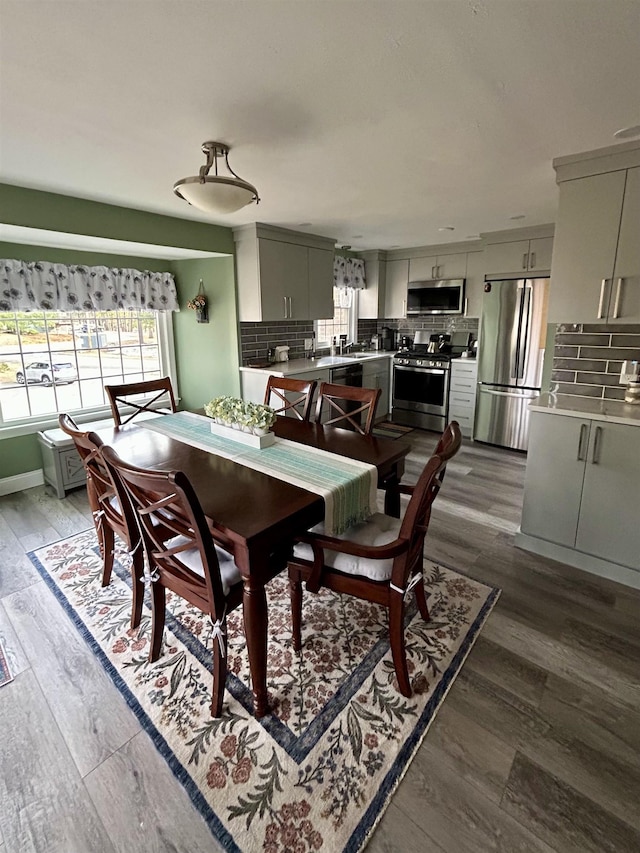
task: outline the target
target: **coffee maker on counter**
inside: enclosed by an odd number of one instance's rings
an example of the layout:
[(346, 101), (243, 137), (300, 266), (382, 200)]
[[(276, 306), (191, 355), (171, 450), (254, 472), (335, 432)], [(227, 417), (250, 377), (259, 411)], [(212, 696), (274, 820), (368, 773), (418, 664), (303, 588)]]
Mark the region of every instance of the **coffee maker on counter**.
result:
[(381, 349), (384, 351), (391, 351), (397, 351), (396, 340), (397, 331), (395, 329), (388, 327), (383, 327), (381, 331)]

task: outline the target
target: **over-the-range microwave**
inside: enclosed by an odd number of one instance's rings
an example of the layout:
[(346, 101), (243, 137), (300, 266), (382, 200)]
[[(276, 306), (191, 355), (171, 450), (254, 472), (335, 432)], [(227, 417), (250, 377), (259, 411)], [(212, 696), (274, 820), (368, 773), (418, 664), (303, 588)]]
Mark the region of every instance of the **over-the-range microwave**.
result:
[(444, 280), (429, 280), (408, 282), (407, 315), (460, 314), (464, 312), (465, 279), (448, 279)]

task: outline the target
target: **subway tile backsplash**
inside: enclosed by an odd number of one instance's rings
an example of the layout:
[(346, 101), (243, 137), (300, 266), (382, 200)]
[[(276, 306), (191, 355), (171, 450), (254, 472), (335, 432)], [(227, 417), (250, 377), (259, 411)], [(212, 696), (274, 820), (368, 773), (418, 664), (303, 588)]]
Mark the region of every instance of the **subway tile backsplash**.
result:
[(618, 383), (623, 360), (640, 360), (640, 324), (597, 325), (593, 324), (561, 324), (557, 327), (554, 344), (552, 387), (557, 386), (558, 393), (585, 397), (616, 400), (624, 399), (625, 386)]

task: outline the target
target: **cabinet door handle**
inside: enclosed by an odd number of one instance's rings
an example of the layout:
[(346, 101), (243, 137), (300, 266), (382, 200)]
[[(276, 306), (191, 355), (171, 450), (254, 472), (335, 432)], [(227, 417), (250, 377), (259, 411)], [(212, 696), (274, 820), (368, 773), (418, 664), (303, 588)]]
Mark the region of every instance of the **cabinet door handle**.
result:
[(588, 434), (588, 425), (584, 423), (581, 426), (580, 431), (578, 448), (577, 459), (579, 461), (584, 461), (586, 457), (585, 454), (586, 447), (585, 446), (585, 440)]
[(597, 319), (603, 319), (603, 311), (605, 290), (607, 279), (602, 279), (601, 286), (599, 302), (598, 310)]
[(432, 267), (432, 279), (435, 279), (436, 277), (436, 267), (434, 264)]
[(407, 302), (406, 299), (403, 299), (402, 302), (402, 316), (405, 317), (406, 317), (406, 306)]
[(531, 269), (535, 268), (536, 262), (536, 253), (532, 252), (530, 257), (530, 261), (529, 268)]
[(292, 297), (288, 297), (289, 309), (289, 317), (287, 318), (291, 319), (292, 317)]
[(464, 316), (467, 316), (468, 310), (468, 299), (469, 298), (465, 297), (464, 304)]
[(285, 296), (283, 296), (284, 306), (284, 319), (287, 319), (287, 297)]
[(617, 281), (616, 293), (613, 314), (613, 319), (618, 319), (619, 315), (620, 302), (622, 289), (622, 278), (618, 278)]
[(526, 251), (523, 255), (522, 265), (522, 269), (525, 270), (527, 269), (528, 261), (528, 254)]
[(603, 431), (602, 427), (598, 426), (595, 430), (594, 442), (592, 456), (592, 464), (599, 464), (600, 458), (600, 451), (601, 439)]
[(437, 264), (436, 269), (436, 273), (438, 278), (441, 278), (442, 276), (441, 270), (441, 266)]

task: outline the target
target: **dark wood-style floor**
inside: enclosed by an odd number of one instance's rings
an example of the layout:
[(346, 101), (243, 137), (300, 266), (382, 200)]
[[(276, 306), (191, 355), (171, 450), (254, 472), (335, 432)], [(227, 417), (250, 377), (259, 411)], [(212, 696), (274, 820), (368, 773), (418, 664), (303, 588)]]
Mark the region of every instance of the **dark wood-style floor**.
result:
[[(503, 593), (367, 849), (373, 853), (447, 853), (518, 852), (635, 853), (640, 850), (640, 593), (514, 548), (513, 537), (519, 519), (525, 458), (519, 454), (467, 443), (449, 469), (444, 487), (435, 504), (426, 555), (501, 587)], [(42, 487), (0, 498), (0, 636), (10, 654), (17, 678), (0, 692), (0, 853), (39, 851), (66, 853), (160, 851), (199, 853), (218, 849), (205, 825), (128, 708), (25, 556), (27, 551), (86, 528), (91, 521), (83, 489), (60, 501)], [(434, 434), (414, 432), (406, 482), (414, 480), (436, 442)]]

